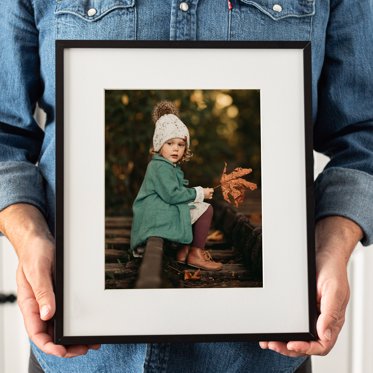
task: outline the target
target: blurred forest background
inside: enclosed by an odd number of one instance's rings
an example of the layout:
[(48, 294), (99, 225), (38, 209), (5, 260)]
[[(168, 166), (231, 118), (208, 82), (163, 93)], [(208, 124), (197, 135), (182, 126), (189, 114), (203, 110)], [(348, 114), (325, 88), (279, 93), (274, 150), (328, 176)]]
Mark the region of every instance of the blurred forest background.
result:
[[(181, 119), (189, 129), (191, 141), (191, 150), (194, 155), (189, 162), (182, 164), (182, 168), (191, 186), (213, 187), (218, 185), (224, 166), (224, 162), (228, 163), (227, 172), (231, 172), (236, 167), (253, 168), (252, 174), (248, 175), (247, 180), (256, 183), (261, 190), (260, 127), (260, 90), (107, 90), (105, 94), (105, 178), (106, 216), (132, 216), (132, 204), (141, 185), (148, 163), (151, 158), (149, 151), (152, 145), (154, 126), (151, 117), (154, 106), (161, 100), (173, 101), (179, 109)], [(221, 193), (216, 191), (214, 198), (220, 198)]]

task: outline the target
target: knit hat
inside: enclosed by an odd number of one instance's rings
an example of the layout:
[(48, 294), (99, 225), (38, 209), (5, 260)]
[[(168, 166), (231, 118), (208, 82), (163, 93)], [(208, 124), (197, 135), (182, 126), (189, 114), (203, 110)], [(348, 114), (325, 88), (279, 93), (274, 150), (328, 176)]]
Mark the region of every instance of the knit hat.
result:
[(179, 119), (177, 110), (173, 103), (165, 101), (161, 101), (154, 109), (153, 114), (153, 119), (155, 123), (155, 129), (153, 137), (153, 148), (155, 152), (159, 151), (165, 142), (173, 138), (180, 138), (185, 140), (187, 144), (188, 149), (190, 145), (190, 138), (188, 129), (183, 122)]

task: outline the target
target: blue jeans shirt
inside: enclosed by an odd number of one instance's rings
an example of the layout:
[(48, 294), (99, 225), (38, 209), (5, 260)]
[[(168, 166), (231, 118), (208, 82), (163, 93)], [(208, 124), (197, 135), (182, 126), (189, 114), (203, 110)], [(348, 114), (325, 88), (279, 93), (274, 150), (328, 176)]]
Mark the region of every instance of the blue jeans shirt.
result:
[[(233, 0), (233, 10), (228, 10), (227, 0), (187, 0), (188, 10), (181, 10), (180, 1), (172, 0), (157, 1), (147, 0), (15, 0), (3, 2), (0, 29), (0, 210), (14, 203), (25, 202), (36, 206), (45, 214), (52, 232), (54, 227), (55, 201), (55, 80), (54, 39), (196, 40), (310, 40), (312, 44), (312, 77), (314, 139), (315, 149), (329, 156), (331, 160), (316, 182), (316, 219), (331, 215), (342, 215), (358, 223), (364, 231), (363, 244), (373, 243), (372, 205), (373, 199), (373, 10), (372, 0), (288, 0), (282, 3), (265, 0)], [(188, 372), (292, 372), (303, 360), (286, 358), (269, 351), (263, 351), (254, 343), (213, 344), (107, 345), (97, 352), (92, 351), (86, 356), (67, 361), (46, 355), (35, 348), (35, 353), (45, 371), (92, 372), (141, 372), (146, 361), (147, 371)], [(32, 116), (37, 103), (47, 114), (45, 130), (41, 130)], [(238, 64), (232, 68), (242, 69), (245, 74), (245, 67)]]

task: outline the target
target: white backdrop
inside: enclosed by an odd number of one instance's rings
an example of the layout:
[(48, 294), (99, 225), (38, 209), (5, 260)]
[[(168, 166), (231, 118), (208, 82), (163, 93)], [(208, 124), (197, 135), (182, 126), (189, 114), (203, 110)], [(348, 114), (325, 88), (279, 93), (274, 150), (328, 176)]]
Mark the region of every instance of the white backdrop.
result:
[[(16, 303), (0, 306), (0, 372), (5, 373), (26, 373), (28, 364), (29, 348), (28, 338), (24, 330), (23, 320), (21, 316), (20, 312)], [(6, 239), (2, 237), (0, 240), (0, 292), (9, 293), (15, 293), (16, 289), (15, 276), (18, 260), (15, 253)]]

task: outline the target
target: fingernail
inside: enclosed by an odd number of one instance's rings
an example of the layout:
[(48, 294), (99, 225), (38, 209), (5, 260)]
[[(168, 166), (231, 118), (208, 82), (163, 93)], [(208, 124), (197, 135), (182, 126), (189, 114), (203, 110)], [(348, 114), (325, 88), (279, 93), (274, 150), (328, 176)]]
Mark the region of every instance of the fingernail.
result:
[(330, 341), (332, 337), (332, 334), (331, 329), (327, 329), (324, 334), (324, 336), (326, 339)]
[(42, 307), (40, 311), (40, 315), (41, 319), (43, 319), (48, 315), (50, 310), (49, 306), (45, 305), (43, 306)]

